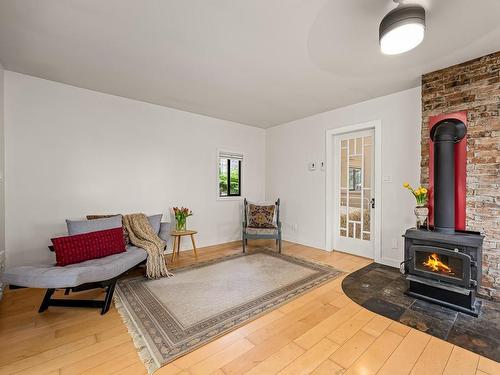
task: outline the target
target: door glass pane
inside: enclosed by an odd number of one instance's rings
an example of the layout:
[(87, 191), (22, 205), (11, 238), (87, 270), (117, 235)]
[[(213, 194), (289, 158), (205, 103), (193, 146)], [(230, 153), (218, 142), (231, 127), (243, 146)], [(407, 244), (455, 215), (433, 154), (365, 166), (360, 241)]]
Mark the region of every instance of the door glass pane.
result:
[(361, 223), (355, 223), (355, 238), (360, 239), (361, 237)]
[(371, 193), (371, 189), (363, 189), (363, 213), (364, 211), (363, 220), (363, 232), (366, 233), (370, 233), (371, 223), (370, 221), (371, 217), (371, 197), (372, 199)]
[(356, 149), (355, 153), (358, 155), (360, 155), (362, 152), (362, 138), (356, 138), (355, 143), (356, 141)]
[(347, 227), (347, 219), (346, 215), (347, 211), (347, 189), (341, 189), (340, 204), (340, 214), (341, 212), (340, 221), (340, 228), (342, 229), (346, 229)]
[(360, 191), (362, 186), (362, 180), (361, 182), (362, 172), (362, 164), (361, 166), (362, 156), (349, 156), (349, 191)]
[[(347, 170), (347, 148), (342, 148), (341, 151), (341, 171), (343, 171)], [(347, 174), (342, 172), (340, 178), (341, 188), (346, 188), (347, 190)]]
[(371, 137), (365, 137), (364, 140), (363, 154), (364, 158), (363, 159), (364, 179), (363, 183), (365, 188), (370, 188), (371, 186), (372, 170), (371, 172), (372, 164), (372, 156), (371, 149), (372, 151), (371, 141)]
[(347, 226), (347, 189), (341, 189), (340, 200), (340, 235), (346, 237), (347, 235), (347, 230), (346, 232)]
[(339, 228), (337, 229), (340, 236), (369, 241), (371, 238), (371, 229), (372, 169), (373, 158), (372, 153), (372, 136), (360, 136), (341, 140), (339, 154), (337, 154), (340, 159), (340, 174), (338, 182), (340, 184), (339, 211)]

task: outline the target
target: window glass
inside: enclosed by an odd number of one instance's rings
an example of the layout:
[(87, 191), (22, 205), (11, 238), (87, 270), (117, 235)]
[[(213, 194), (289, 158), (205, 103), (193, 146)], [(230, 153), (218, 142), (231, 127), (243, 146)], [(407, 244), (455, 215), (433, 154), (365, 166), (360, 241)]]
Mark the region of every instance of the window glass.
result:
[(219, 197), (224, 197), (241, 196), (241, 181), (242, 159), (243, 159), (242, 155), (231, 153), (220, 152), (219, 154), (218, 175)]

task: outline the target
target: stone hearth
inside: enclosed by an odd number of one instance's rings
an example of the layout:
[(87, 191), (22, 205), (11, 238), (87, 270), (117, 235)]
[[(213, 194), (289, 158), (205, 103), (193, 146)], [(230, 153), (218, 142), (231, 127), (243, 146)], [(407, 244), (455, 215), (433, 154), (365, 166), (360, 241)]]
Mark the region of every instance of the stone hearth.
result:
[(404, 293), (407, 288), (405, 281), (398, 269), (373, 263), (347, 276), (342, 283), (343, 289), (347, 296), (365, 308), (399, 322), (494, 360), (500, 362), (500, 304), (495, 302), (482, 299), (477, 300), (482, 305), (480, 314), (477, 318), (451, 309), (408, 296)]

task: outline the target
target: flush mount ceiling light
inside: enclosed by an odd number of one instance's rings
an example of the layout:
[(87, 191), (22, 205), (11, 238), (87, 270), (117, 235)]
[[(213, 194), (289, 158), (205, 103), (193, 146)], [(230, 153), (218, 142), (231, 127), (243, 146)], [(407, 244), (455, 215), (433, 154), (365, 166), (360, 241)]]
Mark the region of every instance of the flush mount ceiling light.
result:
[(380, 24), (379, 31), (379, 39), (381, 52), (388, 55), (393, 55), (406, 52), (418, 46), (424, 40), (425, 26), (425, 10), (422, 6), (416, 5), (399, 5), (384, 17)]

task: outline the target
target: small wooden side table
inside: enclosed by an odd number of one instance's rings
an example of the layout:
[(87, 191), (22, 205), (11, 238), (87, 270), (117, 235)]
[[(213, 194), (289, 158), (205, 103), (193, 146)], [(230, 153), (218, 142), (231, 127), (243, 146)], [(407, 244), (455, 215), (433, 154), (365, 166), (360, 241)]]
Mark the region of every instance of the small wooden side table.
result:
[(170, 235), (173, 237), (173, 251), (171, 261), (174, 261), (175, 258), (179, 256), (180, 249), (180, 245), (181, 237), (186, 236), (190, 236), (193, 247), (193, 252), (194, 250), (195, 257), (198, 257), (197, 251), (194, 238), (194, 235), (197, 234), (197, 231), (191, 230), (185, 230), (183, 231), (171, 231)]

